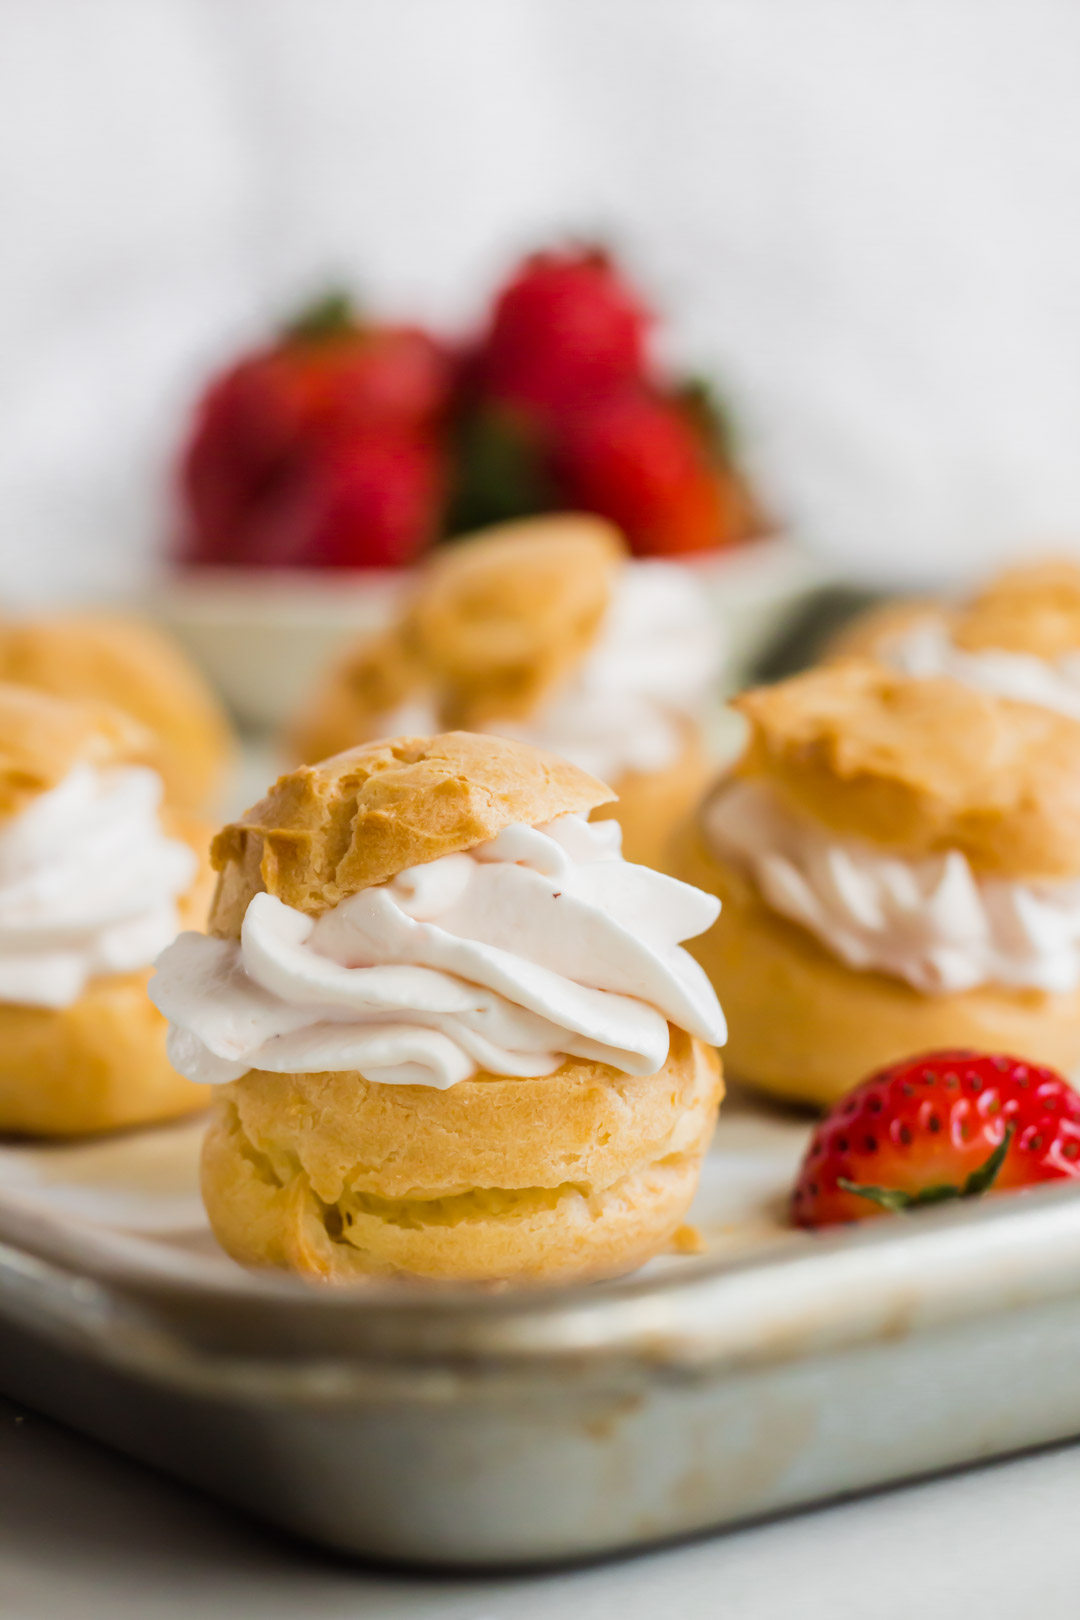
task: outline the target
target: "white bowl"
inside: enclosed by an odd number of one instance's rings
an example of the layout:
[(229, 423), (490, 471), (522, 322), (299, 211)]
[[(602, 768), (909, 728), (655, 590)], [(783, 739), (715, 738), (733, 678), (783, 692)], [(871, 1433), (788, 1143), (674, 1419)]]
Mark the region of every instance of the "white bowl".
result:
[(274, 571), (206, 568), (179, 573), (153, 593), (149, 606), (156, 617), (170, 629), (218, 689), (240, 724), (259, 730), (276, 727), (299, 709), (322, 669), (357, 637), (382, 628), (392, 620), (409, 578), (406, 570)]
[[(308, 571), (278, 572), (209, 568), (176, 574), (157, 588), (148, 604), (153, 614), (169, 627), (211, 679), (241, 724), (259, 731), (277, 727), (299, 709), (325, 665), (358, 636), (383, 628), (393, 617), (411, 576), (408, 570)], [(821, 564), (786, 537), (773, 537), (686, 562), (715, 606), (718, 634), (726, 650), (726, 685), (736, 683), (740, 670), (803, 596), (826, 577)]]

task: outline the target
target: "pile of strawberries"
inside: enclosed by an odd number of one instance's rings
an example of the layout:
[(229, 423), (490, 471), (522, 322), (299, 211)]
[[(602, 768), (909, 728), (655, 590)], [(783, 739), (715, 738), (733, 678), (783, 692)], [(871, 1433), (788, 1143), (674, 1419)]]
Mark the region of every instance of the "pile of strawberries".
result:
[(415, 326), (376, 325), (359, 320), (339, 295), (324, 299), (287, 327), (274, 344), (241, 359), (211, 383), (200, 402), (179, 471), (180, 555), (188, 563), (275, 567), (403, 566), (436, 541), (494, 521), (556, 509), (590, 510), (612, 519), (639, 555), (692, 553), (731, 543), (754, 534), (761, 524), (705, 389), (661, 377), (648, 352), (653, 316), (609, 256), (593, 249), (535, 254), (522, 264), (498, 294), (479, 339), (455, 346)]

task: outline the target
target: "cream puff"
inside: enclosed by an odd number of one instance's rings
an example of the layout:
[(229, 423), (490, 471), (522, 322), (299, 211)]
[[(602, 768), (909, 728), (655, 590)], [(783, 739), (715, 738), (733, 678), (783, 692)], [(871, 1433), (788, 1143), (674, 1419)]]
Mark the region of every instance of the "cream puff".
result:
[(832, 656), (867, 654), (906, 674), (924, 677), (947, 677), (995, 695), (1045, 706), (1080, 721), (1080, 566), (1066, 559), (1016, 567), (999, 575), (974, 597), (955, 605), (927, 601), (887, 604), (856, 620), (832, 645)]
[(620, 857), (616, 828), (585, 819), (610, 791), (577, 767), (512, 739), (453, 733), (373, 743), (282, 777), (259, 804), (217, 836), (211, 856), (220, 876), (207, 934), (185, 933), (160, 957), (150, 994), (171, 1022), (170, 1053), (181, 1072), (217, 1090), (201, 1175), (208, 1216), (220, 1244), (243, 1265), (277, 1267), (333, 1283), (392, 1276), (483, 1281), (568, 1281), (627, 1272), (667, 1246), (688, 1210), (719, 1105), (722, 1014), (703, 972), (678, 942), (710, 925), (715, 900)]
[(162, 781), (151, 765), (154, 739), (120, 711), (64, 701), (24, 687), (0, 684), (0, 1133), (69, 1136), (168, 1118), (203, 1106), (207, 1093), (177, 1073), (166, 1058), (166, 1023), (145, 995), (150, 963), (185, 923), (194, 926), (205, 914), (210, 892), (205, 839), (191, 826), (161, 817)]
[(614, 785), (618, 802), (599, 813), (619, 820), (629, 860), (662, 866), (673, 829), (699, 799), (709, 774), (702, 722), (719, 670), (718, 634), (699, 591), (684, 568), (670, 563), (629, 561), (616, 530), (598, 517), (564, 514), (507, 525), (442, 548), (426, 568), (396, 627), (352, 650), (328, 675), (291, 734), (290, 751), (297, 759), (317, 759), (358, 743), (395, 733), (457, 727), (518, 738), (558, 754)]
[(720, 921), (691, 946), (730, 1012), (729, 1069), (735, 1077), (787, 1097), (829, 1104), (867, 1073), (913, 1052), (948, 1047), (1009, 1051), (1068, 1072), (1080, 1065), (1080, 726), (1051, 710), (988, 695), (952, 680), (911, 678), (865, 660), (822, 667), (735, 700), (751, 727), (746, 752), (705, 801), (683, 845), (679, 876), (720, 897)]
[(0, 681), (15, 682), (64, 698), (106, 703), (136, 718), (157, 740), (157, 763), (169, 803), (194, 813), (215, 805), (232, 753), (231, 733), (222, 708), (207, 683), (165, 633), (138, 619), (98, 613), (79, 613), (26, 621), (0, 622)]

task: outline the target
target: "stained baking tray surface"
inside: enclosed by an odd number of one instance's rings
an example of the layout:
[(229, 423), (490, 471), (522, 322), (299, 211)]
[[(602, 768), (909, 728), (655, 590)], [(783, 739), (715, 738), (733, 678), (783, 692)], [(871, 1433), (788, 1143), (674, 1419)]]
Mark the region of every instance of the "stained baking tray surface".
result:
[(503, 1567), (627, 1548), (1080, 1433), (1080, 1198), (1072, 1188), (960, 1206), (817, 1238), (790, 1232), (783, 1203), (809, 1127), (801, 1117), (736, 1099), (726, 1108), (692, 1217), (704, 1252), (666, 1256), (632, 1278), (585, 1289), (500, 1290), (381, 1285), (342, 1292), (242, 1272), (214, 1247), (196, 1191), (201, 1121), (91, 1144), (0, 1148), (0, 1388), (261, 1516), (340, 1549), (413, 1563)]

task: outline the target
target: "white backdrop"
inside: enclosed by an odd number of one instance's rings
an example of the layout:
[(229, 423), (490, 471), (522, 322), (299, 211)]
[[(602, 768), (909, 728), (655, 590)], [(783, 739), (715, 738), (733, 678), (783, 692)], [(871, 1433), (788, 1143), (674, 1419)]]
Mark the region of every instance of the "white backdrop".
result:
[(743, 423), (747, 452), (774, 509), (811, 542), (866, 575), (951, 576), (1012, 549), (1080, 540), (1080, 15), (1072, 0), (362, 0), (0, 0), (0, 601), (123, 591), (146, 576), (163, 538), (162, 481), (180, 410), (207, 365), (295, 297), (342, 273), (363, 288), (374, 308), (451, 320), (469, 316), (514, 251), (565, 229), (609, 234), (671, 314), (671, 348), (719, 376)]

